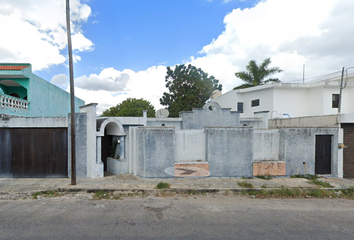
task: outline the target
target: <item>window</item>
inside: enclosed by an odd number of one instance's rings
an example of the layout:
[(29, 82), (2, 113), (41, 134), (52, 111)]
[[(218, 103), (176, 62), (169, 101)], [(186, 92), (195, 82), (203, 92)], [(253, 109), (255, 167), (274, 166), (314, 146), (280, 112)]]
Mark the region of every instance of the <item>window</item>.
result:
[(254, 100), (252, 100), (251, 103), (251, 107), (255, 107), (260, 105), (260, 100), (258, 99)]
[(339, 94), (332, 94), (332, 108), (338, 108), (339, 106)]
[(237, 105), (237, 111), (241, 113), (243, 113), (243, 102), (238, 102)]

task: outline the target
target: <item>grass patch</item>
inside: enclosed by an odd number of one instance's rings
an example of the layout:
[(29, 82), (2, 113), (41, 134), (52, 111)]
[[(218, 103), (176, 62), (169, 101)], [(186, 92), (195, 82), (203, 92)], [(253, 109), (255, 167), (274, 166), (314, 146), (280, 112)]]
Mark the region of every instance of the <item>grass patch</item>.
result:
[(157, 184), (156, 188), (159, 189), (163, 189), (170, 188), (170, 185), (167, 183), (161, 182)]
[(267, 188), (267, 184), (264, 184), (260, 187), (263, 188)]
[(255, 177), (265, 180), (270, 180), (274, 178), (274, 177), (268, 174), (266, 175), (259, 175)]
[(35, 199), (39, 199), (39, 197), (51, 198), (55, 197), (59, 197), (63, 195), (63, 194), (55, 190), (48, 190), (46, 191), (40, 191), (32, 194), (32, 197)]
[(325, 188), (332, 188), (334, 187), (330, 184), (329, 183), (318, 180), (312, 180), (308, 182)]
[(350, 187), (350, 188), (342, 190), (341, 190), (343, 197), (351, 199), (354, 199), (354, 187)]
[(244, 188), (253, 188), (253, 187), (252, 183), (245, 181), (241, 182), (238, 182), (238, 185)]
[(292, 175), (289, 177), (294, 178), (303, 178), (311, 180), (316, 180), (320, 177), (318, 175), (304, 174), (299, 174), (295, 175)]
[(95, 193), (94, 194), (93, 198), (96, 200), (106, 199), (110, 199), (114, 194), (111, 192), (103, 191), (99, 191)]
[(99, 191), (93, 194), (93, 200), (121, 200), (124, 198), (137, 196), (144, 197), (145, 195), (144, 193), (140, 193), (136, 192), (132, 193), (123, 193), (115, 194), (114, 192), (108, 191)]
[(339, 198), (340, 196), (338, 193), (333, 190), (326, 190), (322, 189), (308, 190), (300, 189), (296, 188), (296, 189), (282, 187), (281, 189), (263, 190), (257, 191), (253, 190), (249, 191), (242, 191), (241, 194), (244, 195), (249, 196), (253, 196), (257, 198)]

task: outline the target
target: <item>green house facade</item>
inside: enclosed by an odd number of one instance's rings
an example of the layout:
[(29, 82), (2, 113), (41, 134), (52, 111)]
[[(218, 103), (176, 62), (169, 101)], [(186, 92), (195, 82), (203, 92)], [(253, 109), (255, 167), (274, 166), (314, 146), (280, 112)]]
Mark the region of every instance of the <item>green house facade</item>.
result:
[[(70, 110), (70, 94), (62, 89), (32, 73), (32, 68), (30, 64), (18, 64), (0, 63), (0, 114), (30, 117), (67, 117)], [(84, 101), (78, 98), (75, 98), (75, 112), (79, 112), (79, 107), (85, 105)]]

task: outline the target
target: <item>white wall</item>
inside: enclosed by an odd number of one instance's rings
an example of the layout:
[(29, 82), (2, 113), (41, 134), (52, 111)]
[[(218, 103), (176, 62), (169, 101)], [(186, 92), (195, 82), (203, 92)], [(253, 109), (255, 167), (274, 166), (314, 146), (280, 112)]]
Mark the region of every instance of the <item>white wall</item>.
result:
[[(242, 117), (252, 117), (254, 116), (254, 112), (265, 111), (272, 111), (273, 107), (273, 88), (268, 88), (260, 90), (244, 92), (243, 95), (242, 101), (239, 102), (243, 102), (244, 110), (243, 114), (239, 115)], [(255, 107), (251, 107), (251, 101), (257, 99), (261, 100), (260, 101), (260, 105)]]
[[(285, 115), (283, 114), (288, 114), (293, 117), (294, 116), (301, 116), (308, 115), (309, 111), (308, 94), (306, 88), (274, 88), (274, 110), (278, 116)], [(276, 117), (274, 113), (272, 117)]]
[(214, 99), (209, 100), (215, 102), (217, 102), (223, 108), (231, 108), (231, 111), (237, 111), (237, 102), (240, 102), (239, 97), (240, 99), (240, 94), (236, 92), (238, 91), (236, 90), (232, 90)]
[(341, 113), (354, 113), (354, 106), (353, 102), (354, 98), (354, 86), (347, 86), (347, 87), (343, 89), (342, 96), (342, 109)]

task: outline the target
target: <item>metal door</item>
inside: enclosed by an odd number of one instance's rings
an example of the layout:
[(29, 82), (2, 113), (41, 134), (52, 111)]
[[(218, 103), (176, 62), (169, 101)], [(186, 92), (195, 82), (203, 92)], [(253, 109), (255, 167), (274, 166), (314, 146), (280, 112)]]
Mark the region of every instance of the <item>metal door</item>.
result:
[(343, 151), (343, 177), (346, 178), (354, 178), (354, 124), (342, 124), (342, 127), (344, 131), (344, 144), (346, 147)]
[(68, 177), (67, 171), (68, 161), (67, 138), (67, 128), (23, 128), (21, 129), (1, 129), (0, 134), (0, 140), (4, 140), (1, 145), (5, 144), (9, 149), (0, 148), (5, 151), (0, 153), (1, 170), (6, 169), (0, 172), (0, 177), (34, 178), (35, 177), (39, 178), (54, 177)]
[(332, 144), (331, 145), (332, 140), (332, 136), (330, 135), (317, 135), (316, 138), (315, 162), (315, 174), (331, 174), (331, 156), (332, 152), (331, 148)]

